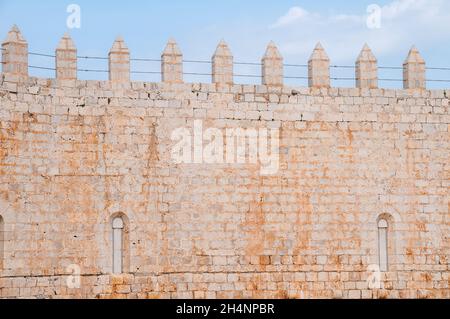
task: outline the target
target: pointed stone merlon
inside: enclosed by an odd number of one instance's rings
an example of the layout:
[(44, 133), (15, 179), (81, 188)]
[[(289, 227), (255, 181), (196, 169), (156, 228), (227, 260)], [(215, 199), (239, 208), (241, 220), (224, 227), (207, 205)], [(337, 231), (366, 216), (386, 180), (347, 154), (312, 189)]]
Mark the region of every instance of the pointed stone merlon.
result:
[(170, 39), (167, 44), (161, 56), (161, 63), (162, 81), (169, 83), (183, 83), (183, 59), (181, 51), (178, 46), (176, 42), (172, 39)]
[(418, 50), (414, 46), (409, 52), (408, 56), (405, 61), (403, 65), (403, 79), (404, 89), (426, 89), (426, 65), (424, 60), (421, 56)]
[(117, 37), (109, 53), (109, 80), (116, 83), (126, 83), (130, 81), (130, 55), (129, 50), (126, 45), (124, 41), (121, 37)]
[(67, 33), (62, 38), (55, 52), (56, 66), (56, 78), (59, 80), (77, 80), (77, 51), (73, 41)]
[(283, 86), (283, 58), (278, 50), (276, 46), (273, 42), (270, 42), (262, 59), (262, 84), (269, 86)]
[(319, 88), (326, 87), (330, 87), (330, 62), (329, 58), (327, 54), (319, 42), (315, 48), (308, 62), (308, 77), (309, 87), (315, 87)]
[(231, 52), (227, 44), (223, 41), (221, 41), (218, 46), (212, 58), (212, 83), (227, 84), (233, 85), (233, 57)]
[(16, 25), (14, 25), (8, 34), (6, 39), (2, 44), (2, 69), (4, 73), (14, 76), (17, 80), (27, 78), (28, 76), (28, 45), (26, 41), (23, 37), (20, 31)]
[(356, 80), (356, 88), (378, 88), (378, 73), (377, 60), (370, 48), (365, 44), (356, 61), (355, 68), (356, 72), (355, 76)]

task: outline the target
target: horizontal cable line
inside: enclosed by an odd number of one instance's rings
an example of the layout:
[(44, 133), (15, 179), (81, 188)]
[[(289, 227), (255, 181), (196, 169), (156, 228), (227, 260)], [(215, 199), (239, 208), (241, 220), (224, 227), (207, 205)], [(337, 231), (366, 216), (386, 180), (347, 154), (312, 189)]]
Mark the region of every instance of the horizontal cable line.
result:
[(308, 67), (308, 65), (296, 64), (283, 64), (283, 66), (288, 67), (300, 67), (304, 68)]
[(236, 77), (241, 77), (256, 78), (262, 78), (262, 76), (258, 75), (254, 75), (238, 74), (233, 75)]
[(56, 69), (55, 68), (45, 67), (37, 66), (29, 65), (29, 68), (38, 69), (51, 70), (56, 71)]
[(134, 61), (149, 62), (160, 62), (163, 60), (159, 59), (143, 58), (130, 58), (130, 61)]
[(77, 56), (77, 58), (82, 59), (88, 59), (103, 60), (107, 60), (110, 58), (106, 57), (100, 57), (92, 56), (94, 57), (84, 56)]
[[(77, 56), (78, 59), (89, 59), (102, 60), (106, 60), (110, 59), (108, 57), (90, 56)], [(55, 55), (48, 54), (33, 52), (29, 52), (29, 55), (38, 56), (54, 58), (57, 56)]]
[(27, 54), (37, 56), (50, 57), (54, 58), (57, 56), (48, 54), (40, 53), (30, 52)]
[(189, 75), (204, 76), (211, 76), (213, 75), (208, 73), (204, 73), (188, 72), (183, 72), (183, 75)]
[(309, 79), (308, 77), (300, 76), (285, 76), (282, 78), (287, 79)]
[(346, 68), (353, 69), (356, 67), (354, 66), (350, 66), (342, 65), (344, 66), (334, 65), (330, 65), (330, 68)]
[(160, 74), (163, 72), (159, 71), (130, 71), (130, 73), (135, 74)]
[(446, 80), (436, 79), (438, 80), (430, 79), (425, 80), (428, 82), (445, 82), (450, 83), (450, 80)]
[[(77, 69), (78, 72), (85, 72), (108, 73), (110, 70), (93, 69)], [(131, 74), (161, 74), (161, 71), (130, 71)], [(212, 76), (212, 74), (210, 73), (188, 72), (184, 72), (183, 75), (206, 76)], [(233, 74), (234, 77), (262, 78), (262, 75), (240, 74)], [(334, 80), (355, 81), (357, 78), (349, 77), (330, 77), (330, 80)], [(55, 68), (30, 65), (29, 68), (47, 70), (56, 71)], [(283, 79), (300, 79), (305, 80), (310, 78), (305, 76), (284, 76)], [(450, 83), (450, 80), (444, 79), (426, 79), (426, 82), (435, 82)], [(380, 78), (379, 81), (389, 81), (402, 82), (404, 79)]]
[[(161, 62), (161, 59), (143, 58), (130, 58), (130, 61), (151, 62)], [(82, 59), (107, 60), (109, 59), (109, 57), (91, 56), (77, 56), (77, 58)], [(196, 63), (211, 64), (213, 61), (201, 60), (184, 60), (181, 62), (190, 63)], [(261, 66), (263, 63), (253, 62), (233, 62), (233, 64), (238, 65), (246, 65)], [(55, 55), (35, 52), (29, 52), (29, 55), (47, 57), (51, 58), (55, 58)], [(404, 70), (402, 66), (378, 66), (379, 69)], [(330, 65), (330, 68), (355, 69), (355, 66), (345, 65)], [(450, 71), (450, 67), (426, 67), (426, 70), (435, 70)], [(305, 68), (309, 66), (305, 64), (283, 64), (284, 67), (296, 67)], [(0, 48), (2, 50), (7, 50), (3, 48)]]
[(432, 70), (441, 70), (450, 71), (450, 68), (448, 67), (428, 67), (425, 69)]
[(183, 60), (183, 62), (190, 63), (200, 63), (209, 64), (213, 63), (211, 61), (197, 60)]
[(330, 77), (330, 80), (350, 80), (354, 81), (355, 79), (356, 78), (346, 77), (341, 78), (335, 77)]
[(383, 79), (377, 79), (380, 81), (384, 81), (399, 82), (403, 82), (403, 79), (394, 79), (387, 78)]
[[(161, 59), (141, 58), (131, 58), (130, 61), (140, 61), (157, 62), (161, 62)], [(90, 56), (77, 56), (77, 58), (84, 59), (89, 59), (106, 60), (110, 59), (108, 57)], [(48, 57), (55, 58), (55, 55), (35, 52), (29, 52), (30, 55)], [(211, 64), (211, 61), (201, 60), (183, 60), (183, 62), (190, 63), (200, 63)], [(262, 65), (262, 63), (252, 62), (235, 62), (232, 64), (243, 65)], [(379, 69), (394, 69), (401, 70), (404, 68), (399, 66), (378, 66)], [(426, 67), (427, 70), (441, 70), (450, 71), (450, 67)], [(354, 69), (356, 66), (340, 65), (331, 65), (330, 68), (345, 68)], [(308, 65), (302, 64), (283, 64), (283, 66), (288, 67), (308, 67)], [(5, 51), (6, 49), (0, 47), (0, 50)]]
[[(78, 72), (109, 72), (108, 70), (84, 69), (77, 69)], [(41, 69), (46, 70), (56, 71), (56, 69), (55, 68), (45, 67), (30, 65), (29, 64), (29, 68), (37, 69)]]
[(251, 62), (233, 62), (233, 64), (238, 65), (250, 65), (261, 66), (262, 64), (263, 63)]
[[(142, 58), (130, 58), (130, 61), (134, 61), (149, 62), (162, 62), (162, 60), (160, 59)], [(187, 63), (200, 63), (209, 64), (213, 63), (211, 61), (199, 60), (182, 60), (182, 62)]]
[(403, 70), (403, 67), (389, 66), (378, 66), (379, 69), (392, 69)]
[(102, 70), (96, 69), (98, 70), (92, 69), (93, 70), (89, 69), (77, 69), (78, 72), (88, 72), (103, 73), (107, 73), (110, 71), (108, 70)]
[[(163, 72), (159, 71), (130, 71), (130, 73), (135, 74), (160, 74)], [(96, 69), (98, 70), (92, 69), (77, 69), (78, 72), (102, 72), (106, 73), (110, 71), (108, 70), (102, 70)], [(206, 76), (212, 76), (212, 74), (210, 73), (185, 72), (184, 72), (183, 75), (187, 75)], [(260, 78), (263, 76), (258, 75), (240, 74), (236, 74), (233, 76), (238, 77), (253, 77)], [(55, 68), (43, 67), (29, 65), (30, 68), (39, 69), (50, 70), (55, 71), (56, 69)]]
[[(260, 75), (242, 74), (235, 74), (232, 76), (237, 77), (243, 77), (258, 78), (262, 78), (262, 76)], [(186, 72), (182, 74), (184, 75), (188, 75), (203, 76), (212, 76), (212, 74), (208, 73), (202, 73), (190, 72)]]

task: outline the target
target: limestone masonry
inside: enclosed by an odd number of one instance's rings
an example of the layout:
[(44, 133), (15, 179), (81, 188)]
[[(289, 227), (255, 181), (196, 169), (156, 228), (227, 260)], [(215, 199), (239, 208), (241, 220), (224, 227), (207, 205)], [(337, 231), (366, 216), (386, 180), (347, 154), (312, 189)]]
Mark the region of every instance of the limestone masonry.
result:
[[(0, 76), (0, 298), (53, 298), (450, 298), (449, 280), (450, 224), (450, 137), (449, 90), (426, 90), (425, 62), (413, 47), (404, 63), (404, 90), (378, 89), (377, 60), (365, 45), (355, 65), (356, 88), (330, 88), (330, 60), (320, 44), (315, 48), (308, 65), (310, 87), (296, 88), (283, 86), (283, 59), (274, 43), (270, 43), (262, 60), (262, 85), (233, 85), (233, 57), (225, 42), (220, 42), (211, 63), (213, 83), (183, 83), (183, 56), (175, 41), (170, 40), (161, 57), (162, 83), (130, 82), (130, 53), (122, 38), (117, 39), (109, 54), (109, 81), (77, 81), (77, 50), (69, 36), (65, 34), (56, 50), (56, 79), (28, 77), (28, 46), (17, 27), (13, 27), (2, 46), (2, 72)], [(181, 127), (192, 130), (196, 120), (201, 120), (204, 128), (279, 129), (279, 168), (275, 174), (261, 175), (260, 163), (218, 164), (174, 163), (171, 154), (173, 145), (172, 132)]]

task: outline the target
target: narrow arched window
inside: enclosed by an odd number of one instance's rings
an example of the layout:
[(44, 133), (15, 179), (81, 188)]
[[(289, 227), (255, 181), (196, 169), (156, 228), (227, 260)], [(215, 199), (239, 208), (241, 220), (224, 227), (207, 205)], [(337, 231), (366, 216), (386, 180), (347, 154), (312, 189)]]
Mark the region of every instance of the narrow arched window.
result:
[(387, 220), (383, 218), (378, 221), (378, 241), (379, 259), (379, 263), (380, 271), (388, 271), (388, 222)]
[(4, 230), (4, 222), (2, 216), (0, 216), (0, 269), (3, 269), (4, 250), (5, 237)]
[(123, 237), (124, 223), (122, 217), (114, 217), (112, 224), (112, 237), (113, 243), (112, 247), (113, 251), (113, 274), (119, 274), (123, 272)]

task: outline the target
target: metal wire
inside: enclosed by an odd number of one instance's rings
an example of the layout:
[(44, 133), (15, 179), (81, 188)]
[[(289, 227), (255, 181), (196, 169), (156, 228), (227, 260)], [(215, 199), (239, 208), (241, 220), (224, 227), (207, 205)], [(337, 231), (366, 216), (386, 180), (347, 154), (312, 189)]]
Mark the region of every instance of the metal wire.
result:
[(260, 75), (254, 75), (240, 74), (236, 74), (233, 76), (237, 77), (241, 77), (256, 78), (262, 78), (262, 76)]
[(130, 73), (135, 74), (160, 74), (163, 72), (159, 71), (130, 71)]
[(430, 82), (446, 82), (450, 83), (450, 80), (440, 79), (428, 79), (425, 81)]
[[(130, 58), (130, 61), (153, 62), (161, 62), (161, 59), (143, 58)], [(77, 58), (82, 59), (106, 60), (110, 59), (108, 57), (90, 56), (77, 56)], [(196, 63), (211, 64), (213, 61), (201, 60), (184, 60), (181, 62), (190, 63)], [(263, 63), (253, 62), (243, 62), (235, 62), (232, 64), (239, 65), (250, 65), (261, 66)], [(48, 57), (55, 58), (55, 55), (48, 54), (35, 52), (29, 52), (29, 55)], [(340, 68), (355, 69), (355, 66), (347, 65), (330, 65), (330, 68)], [(379, 69), (385, 69), (402, 70), (404, 67), (392, 66), (378, 66)], [(427, 70), (437, 70), (450, 71), (450, 67), (426, 67)], [(288, 67), (298, 67), (305, 68), (309, 66), (305, 64), (283, 64), (283, 66)], [(0, 48), (2, 51), (7, 49)]]
[(160, 62), (163, 60), (159, 59), (155, 59), (141, 58), (130, 58), (130, 61), (134, 61), (149, 62)]
[(292, 67), (307, 68), (308, 66), (309, 65), (294, 64), (283, 64), (283, 66), (288, 67)]
[(30, 55), (37, 56), (50, 57), (54, 58), (57, 56), (48, 54), (40, 53), (29, 52), (28, 54)]
[[(161, 59), (145, 58), (130, 58), (130, 61), (145, 62), (161, 62)], [(94, 56), (77, 56), (78, 59), (91, 60), (108, 60), (108, 57)], [(108, 73), (110, 70), (98, 69), (77, 69), (78, 72)], [(29, 55), (51, 58), (55, 58), (57, 55), (48, 54), (37, 52), (29, 52)], [(211, 64), (213, 61), (201, 60), (182, 60), (183, 63)], [(237, 65), (260, 66), (263, 63), (239, 61), (232, 64)], [(130, 74), (161, 74), (161, 71), (141, 71), (131, 70)], [(355, 81), (355, 77), (330, 77), (330, 80), (341, 81)], [(190, 72), (184, 72), (183, 75), (202, 76), (212, 76), (212, 73)], [(330, 65), (330, 68), (335, 69), (355, 69), (355, 66), (347, 65)], [(34, 65), (29, 65), (29, 68), (35, 69), (55, 71), (56, 68)], [(283, 64), (284, 67), (291, 68), (307, 68), (308, 64)], [(246, 74), (234, 74), (233, 77), (262, 78), (262, 75)], [(379, 66), (378, 69), (391, 70), (403, 70), (403, 67), (395, 66)], [(450, 67), (426, 67), (426, 70), (450, 71)], [(450, 80), (444, 79), (428, 79), (425, 81), (430, 82), (450, 83)], [(284, 76), (285, 79), (296, 79), (307, 80), (308, 76)], [(386, 78), (380, 78), (379, 81), (402, 82), (404, 79)], [(0, 50), (5, 51), (6, 49), (0, 47)], [(5, 62), (0, 62), (1, 64), (5, 64)]]
[(308, 79), (308, 77), (302, 76), (284, 76), (285, 79)]
[(389, 66), (380, 66), (377, 68), (382, 69), (386, 69), (399, 70), (403, 70), (403, 67)]
[(379, 79), (379, 81), (386, 81), (390, 82), (388, 81), (395, 82), (401, 82), (404, 80), (402, 79), (395, 79), (387, 78), (385, 79)]
[(90, 69), (77, 69), (77, 71), (82, 72), (87, 72), (102, 73), (107, 73), (110, 71), (106, 70)]
[(341, 65), (343, 66), (335, 65), (330, 65), (330, 68), (342, 68), (355, 69), (355, 66), (351, 66)]
[(212, 64), (212, 61), (196, 60), (183, 60), (183, 62), (188, 63), (199, 63), (208, 64)]
[(351, 81), (355, 80), (355, 78), (349, 77), (337, 78), (339, 77), (330, 77), (330, 80), (346, 80), (344, 81), (349, 80), (353, 80)]
[[(77, 69), (78, 72), (108, 73), (110, 70), (90, 69)], [(341, 81), (354, 81), (357, 79), (353, 77), (330, 77), (330, 80)], [(161, 74), (161, 71), (135, 71), (133, 70), (129, 72), (132, 74)], [(183, 72), (183, 75), (202, 76), (212, 76), (212, 73), (187, 72)], [(235, 74), (232, 76), (237, 77), (258, 78), (262, 78), (262, 75), (243, 74)], [(403, 79), (381, 78), (380, 77), (379, 81), (395, 82), (403, 82)], [(442, 79), (427, 79), (426, 82), (431, 82), (450, 83), (450, 80)], [(305, 76), (284, 76), (284, 79), (297, 79), (306, 80), (309, 78)], [(55, 68), (45, 67), (30, 65), (29, 68), (47, 70), (55, 71)]]
[(450, 67), (426, 67), (426, 69), (431, 70), (441, 70), (450, 71)]
[(77, 56), (77, 58), (82, 59), (87, 59), (102, 60), (106, 60), (110, 59), (108, 57), (104, 57), (90, 56)]
[(45, 67), (37, 66), (29, 65), (29, 68), (36, 69), (52, 70), (54, 71), (57, 69), (53, 68)]
[(239, 65), (250, 65), (261, 66), (262, 64), (263, 63), (249, 62), (235, 62), (232, 64)]

